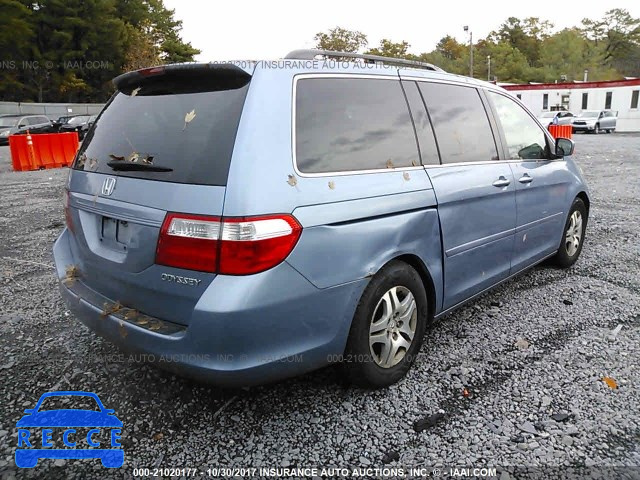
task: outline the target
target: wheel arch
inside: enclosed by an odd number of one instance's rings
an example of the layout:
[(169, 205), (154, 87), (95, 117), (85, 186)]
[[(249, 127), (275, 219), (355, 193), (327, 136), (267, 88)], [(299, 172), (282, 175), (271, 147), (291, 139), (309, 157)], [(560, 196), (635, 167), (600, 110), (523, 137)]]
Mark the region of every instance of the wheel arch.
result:
[(580, 198), (584, 203), (587, 211), (587, 216), (589, 215), (590, 207), (590, 201), (589, 197), (585, 191), (580, 191), (576, 196), (576, 198)]
[(409, 265), (417, 271), (420, 276), (426, 292), (427, 294), (429, 320), (434, 319), (436, 308), (436, 295), (434, 283), (431, 274), (422, 259), (415, 255), (411, 254), (404, 254), (393, 258), (391, 261), (401, 261)]

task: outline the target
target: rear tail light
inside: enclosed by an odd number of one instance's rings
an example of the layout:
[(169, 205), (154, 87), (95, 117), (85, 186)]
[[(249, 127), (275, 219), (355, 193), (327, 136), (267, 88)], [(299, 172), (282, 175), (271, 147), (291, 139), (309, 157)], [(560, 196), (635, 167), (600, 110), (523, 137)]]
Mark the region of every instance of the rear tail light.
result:
[(166, 217), (161, 230), (156, 253), (156, 263), (180, 268), (232, 275), (246, 275), (268, 270), (283, 261), (293, 249), (299, 238), (302, 228), (292, 215), (274, 215), (257, 217), (223, 218), (169, 213)]
[(173, 267), (210, 272), (215, 272), (217, 268), (218, 241), (221, 223), (220, 219), (216, 217), (210, 217), (169, 213), (165, 218), (159, 236), (156, 253), (156, 263)]

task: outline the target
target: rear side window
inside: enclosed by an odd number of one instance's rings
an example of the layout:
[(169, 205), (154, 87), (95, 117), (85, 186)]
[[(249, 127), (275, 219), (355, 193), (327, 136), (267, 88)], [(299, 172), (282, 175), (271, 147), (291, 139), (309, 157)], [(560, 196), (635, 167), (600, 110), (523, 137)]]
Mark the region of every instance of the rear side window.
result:
[(446, 84), (418, 82), (432, 120), (440, 153), (442, 164), (453, 163), (498, 160), (496, 145), (486, 112), (478, 91), (474, 88)]
[[(117, 92), (97, 120), (80, 149), (74, 168), (93, 172), (168, 182), (213, 185), (226, 185), (235, 138), (248, 87), (248, 80), (232, 81), (227, 78), (216, 79), (213, 72), (199, 78), (194, 75), (182, 80), (179, 74), (143, 81), (135, 88), (129, 86), (126, 92)], [(124, 162), (150, 165), (165, 170), (160, 172), (149, 169), (122, 169)]]
[(548, 158), (547, 150), (546, 136), (539, 126), (527, 112), (519, 105), (514, 101), (507, 97), (494, 92), (488, 91), (488, 95), (494, 105), (506, 139), (508, 159), (541, 159)]
[(296, 138), (296, 161), (298, 170), (303, 173), (323, 173), (379, 169), (416, 166), (420, 165), (415, 135), (408, 108), (399, 80), (352, 78), (302, 78), (296, 84), (296, 109), (295, 116)]

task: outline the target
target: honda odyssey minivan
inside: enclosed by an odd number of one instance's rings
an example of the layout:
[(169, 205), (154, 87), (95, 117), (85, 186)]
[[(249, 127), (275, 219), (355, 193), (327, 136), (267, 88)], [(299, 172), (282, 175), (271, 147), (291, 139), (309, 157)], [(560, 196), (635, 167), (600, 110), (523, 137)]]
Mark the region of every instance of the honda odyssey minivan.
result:
[(573, 142), (554, 138), (517, 99), (495, 85), (447, 73), (430, 64), (350, 53), (303, 50), (274, 62), (166, 65), (123, 74), (113, 81), (117, 90), (87, 134), (70, 172), (65, 200), (66, 227), (53, 248), (62, 294), (80, 322), (124, 349), (152, 354), (159, 364), (219, 385), (253, 385), (292, 376), (337, 362), (352, 382), (369, 387), (384, 387), (402, 379), (419, 352), (428, 323), (547, 258), (566, 269), (579, 259), (591, 201), (580, 171), (571, 159)]

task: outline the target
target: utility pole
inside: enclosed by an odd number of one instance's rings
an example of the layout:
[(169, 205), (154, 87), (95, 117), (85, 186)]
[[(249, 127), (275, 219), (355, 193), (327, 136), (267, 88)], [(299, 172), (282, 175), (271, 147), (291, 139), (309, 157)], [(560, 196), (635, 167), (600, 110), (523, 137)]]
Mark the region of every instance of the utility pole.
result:
[(488, 71), (487, 76), (487, 81), (491, 81), (491, 56), (489, 55), (487, 55), (487, 67)]
[(463, 27), (465, 32), (469, 31), (469, 39), (470, 59), (469, 76), (473, 78), (473, 46), (472, 33), (469, 28), (469, 26), (465, 26)]

